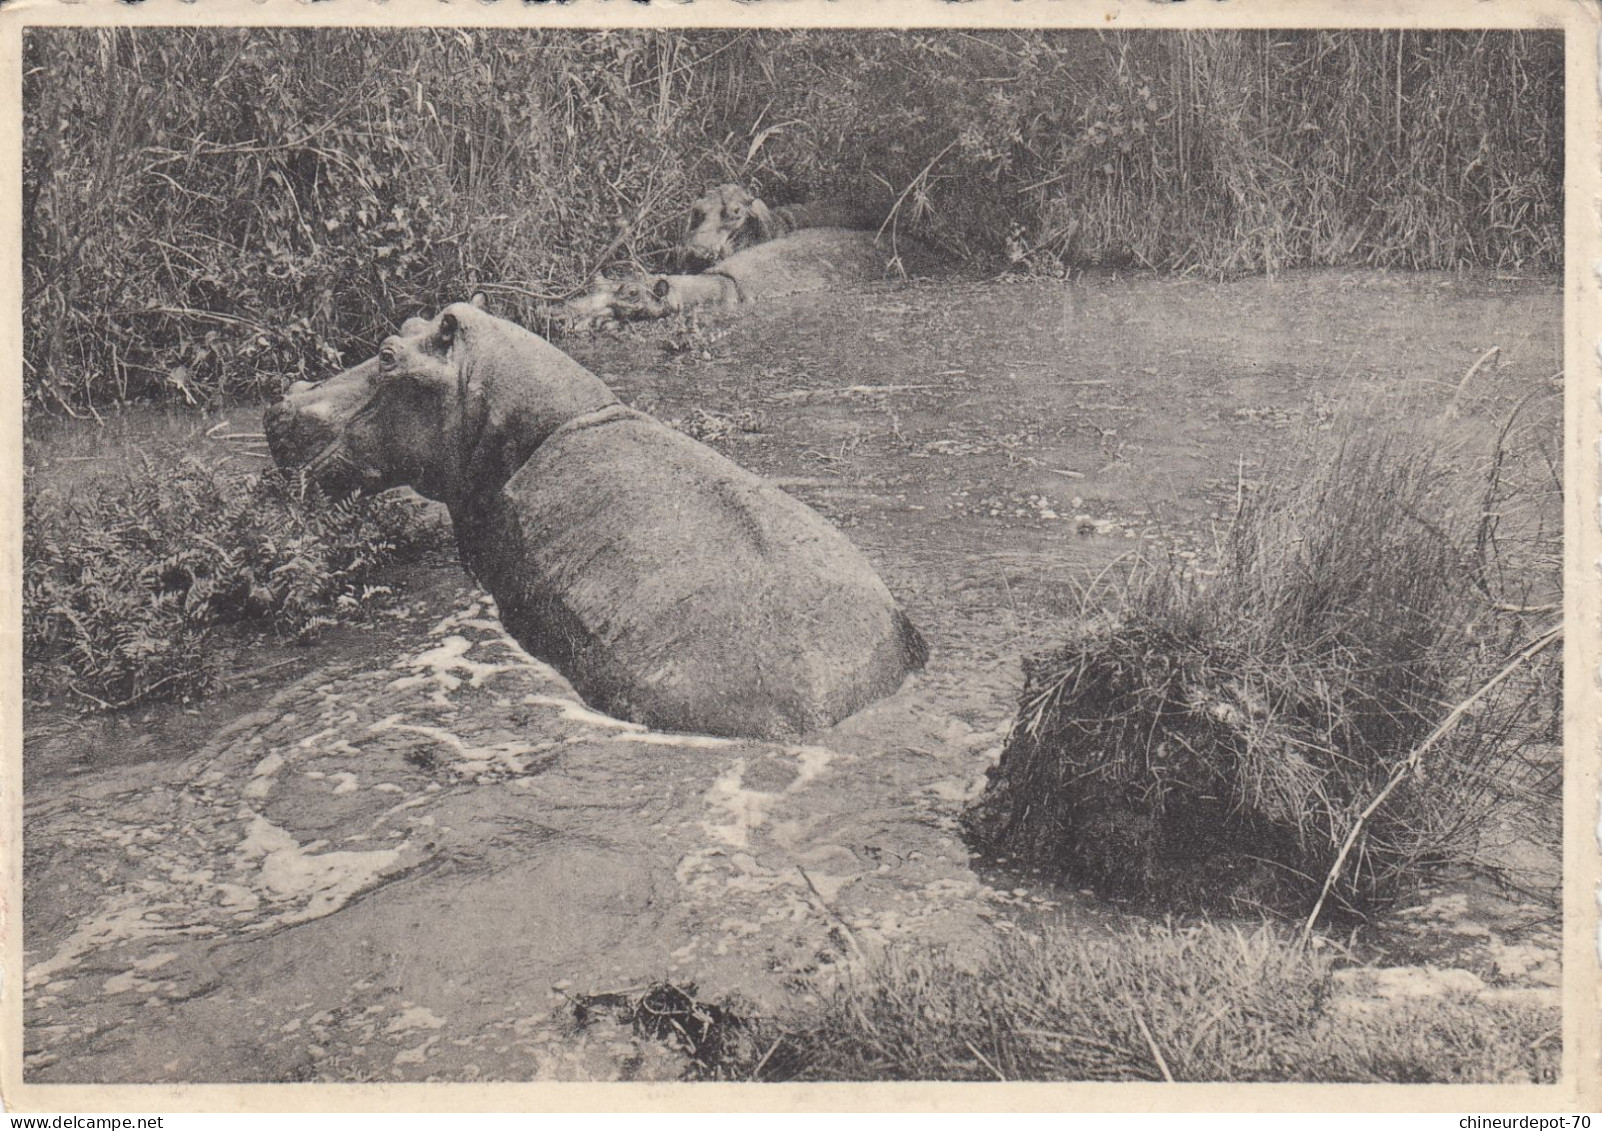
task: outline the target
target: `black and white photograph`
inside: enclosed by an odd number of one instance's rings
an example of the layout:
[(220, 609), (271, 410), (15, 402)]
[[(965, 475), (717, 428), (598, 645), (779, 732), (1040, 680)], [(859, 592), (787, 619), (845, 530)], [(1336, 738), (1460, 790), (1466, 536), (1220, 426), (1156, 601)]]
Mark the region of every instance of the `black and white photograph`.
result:
[[(7, 657), (4, 1101), (10, 1111), (134, 1109), (125, 1086), (164, 1085), (162, 1107), (271, 1111), (317, 1104), (320, 1085), (430, 1084), (427, 1094), (537, 1111), (545, 1084), (590, 1083), (601, 1107), (714, 1094), (719, 1107), (858, 1103), (910, 1082), (961, 1107), (1032, 1081), (1026, 1104), (1142, 1106), (1237, 1103), (1344, 1112), (1364, 1108), (1596, 1108), (1596, 9), (1555, 3), (1411, 4), (1347, 27), (1307, 8), (1153, 5), (655, 6), (54, 4), (0, 10), (10, 91), (4, 308), (20, 334), (2, 404), (15, 454), (6, 528)], [(359, 1088), (339, 1092), (352, 1111), (414, 1102)]]

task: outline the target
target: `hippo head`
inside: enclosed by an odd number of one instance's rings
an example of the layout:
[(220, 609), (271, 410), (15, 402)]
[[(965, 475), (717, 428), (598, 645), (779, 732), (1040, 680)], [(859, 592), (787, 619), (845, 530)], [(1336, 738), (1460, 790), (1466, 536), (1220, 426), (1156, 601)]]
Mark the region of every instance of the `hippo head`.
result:
[(404, 484), (453, 507), (499, 488), (549, 434), (567, 420), (617, 401), (606, 385), (539, 337), (515, 325), (487, 314), (477, 302), (452, 304), (433, 319), (412, 318), (382, 343), (376, 357), (323, 382), (298, 382), (265, 413), (264, 426), (270, 449), (279, 467), (302, 470), (327, 493), (338, 497), (359, 488), (368, 494)]
[(612, 304), (619, 283), (598, 275), (584, 293), (567, 299), (556, 311), (556, 320), (572, 329), (596, 325), (612, 317)]
[(623, 280), (617, 285), (610, 298), (611, 316), (620, 321), (645, 320), (662, 318), (679, 310), (679, 304), (675, 301), (672, 277), (665, 275), (650, 275)]
[(763, 240), (772, 222), (771, 213), (764, 203), (743, 187), (735, 184), (723, 184), (710, 189), (693, 203), (689, 231), (680, 249), (681, 256), (688, 262), (706, 265), (716, 264), (735, 252)]

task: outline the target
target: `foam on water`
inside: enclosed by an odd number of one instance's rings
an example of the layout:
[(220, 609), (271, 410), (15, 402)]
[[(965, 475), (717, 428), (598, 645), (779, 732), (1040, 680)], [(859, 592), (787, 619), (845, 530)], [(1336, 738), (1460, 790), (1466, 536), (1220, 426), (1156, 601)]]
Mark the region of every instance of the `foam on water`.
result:
[(447, 765), (452, 771), (470, 777), (501, 770), (518, 776), (529, 769), (525, 757), (551, 748), (555, 743), (509, 740), (488, 745), (470, 744), (452, 730), (436, 725), (405, 722), (403, 714), (392, 714), (368, 727), (370, 733), (396, 732), (417, 734), (429, 738), (452, 753), (454, 757)]
[(134, 961), (129, 969), (106, 980), (103, 986), (104, 993), (113, 994), (131, 991), (149, 992), (160, 985), (159, 979), (150, 979), (142, 976), (167, 964), (178, 956), (175, 951), (156, 952)]
[(524, 666), (520, 663), (504, 664), (486, 663), (466, 658), (474, 643), (462, 635), (449, 635), (440, 644), (421, 653), (396, 661), (394, 666), (416, 669), (418, 674), (400, 677), (391, 682), (391, 687), (402, 690), (418, 687), (432, 687), (431, 699), (438, 704), (448, 706), (450, 693), (461, 687), (465, 675), (468, 687), (479, 687), (495, 675)]
[(387, 1034), (393, 1034), (420, 1029), (433, 1030), (444, 1027), (447, 1021), (435, 1015), (429, 1008), (403, 1003), (401, 1012), (386, 1025), (383, 1031)]
[(576, 700), (544, 694), (528, 694), (521, 701), (527, 705), (549, 706), (556, 709), (563, 720), (601, 728), (612, 728), (637, 733), (647, 731), (642, 725), (618, 719), (592, 709)]
[(162, 912), (181, 911), (184, 905), (174, 902), (151, 903), (142, 898), (144, 891), (129, 892), (101, 909), (100, 913), (77, 927), (56, 949), (50, 958), (25, 968), (25, 984), (30, 988), (46, 984), (58, 974), (71, 968), (86, 956), (101, 952), (118, 943), (174, 934), (214, 933), (210, 927), (194, 928), (167, 923), (159, 918)]
[(290, 833), (258, 814), (252, 814), (247, 834), (234, 851), (242, 868), (256, 867), (261, 882), (278, 902), (304, 903), (300, 909), (276, 917), (276, 923), (291, 924), (323, 917), (340, 909), (362, 889), (372, 886), (386, 870), (395, 866), (407, 844), (383, 850), (314, 852), (323, 842), (302, 846)]

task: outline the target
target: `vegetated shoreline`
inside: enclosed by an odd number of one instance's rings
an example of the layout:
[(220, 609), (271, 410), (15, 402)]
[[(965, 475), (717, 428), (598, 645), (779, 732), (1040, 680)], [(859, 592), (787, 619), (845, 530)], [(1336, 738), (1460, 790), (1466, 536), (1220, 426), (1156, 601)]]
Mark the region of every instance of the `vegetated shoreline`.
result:
[(68, 413), (155, 391), (195, 401), (322, 372), (342, 351), (367, 352), (402, 317), (484, 285), (515, 320), (531, 326), (542, 303), (580, 292), (598, 272), (621, 262), (660, 265), (697, 195), (728, 179), (754, 182), (771, 205), (851, 194), (883, 201), (887, 223), (969, 262), (1046, 274), (1105, 264), (1224, 277), (1305, 266), (1551, 271), (1562, 261), (1562, 32), (1457, 30), (1125, 32), (1058, 31), (650, 30), (488, 32), (468, 39), (432, 29), (32, 28), (24, 44), (24, 336), (29, 401)]

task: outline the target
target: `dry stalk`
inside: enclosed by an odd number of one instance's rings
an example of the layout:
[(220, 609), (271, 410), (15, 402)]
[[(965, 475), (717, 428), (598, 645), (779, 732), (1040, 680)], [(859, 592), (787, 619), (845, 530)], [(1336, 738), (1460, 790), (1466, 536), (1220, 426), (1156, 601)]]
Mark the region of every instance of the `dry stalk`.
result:
[(820, 907), (838, 926), (846, 940), (859, 958), (863, 957), (865, 953), (856, 939), (849, 925), (829, 904), (820, 893), (811, 878), (803, 867), (797, 863), (796, 868)]
[(1007, 1077), (969, 1041), (964, 1041), (965, 1045), (972, 1054), (988, 1069), (995, 1075), (998, 1081), (1007, 1082)]
[(1454, 394), (1453, 405), (1455, 411), (1469, 382), (1485, 363), (1491, 358), (1500, 353), (1500, 346), (1496, 345), (1485, 351), (1473, 364), (1459, 383)]
[(1140, 1011), (1126, 991), (1124, 997), (1132, 1012), (1137, 1025), (1166, 1083), (1174, 1083), (1175, 1079), (1170, 1071), (1162, 1052), (1145, 1022)]
[(1483, 684), (1472, 694), (1457, 704), (1441, 723), (1393, 771), (1386, 783), (1354, 821), (1323, 884), (1320, 894), (1300, 933), (1299, 943), (1306, 946), (1327, 898), (1338, 879), (1347, 859), (1365, 824), (1404, 780), (1418, 769), (1426, 752), (1456, 725), (1471, 707), (1528, 661), (1563, 637), (1563, 625), (1559, 623), (1543, 633), (1512, 658), (1502, 669)]

